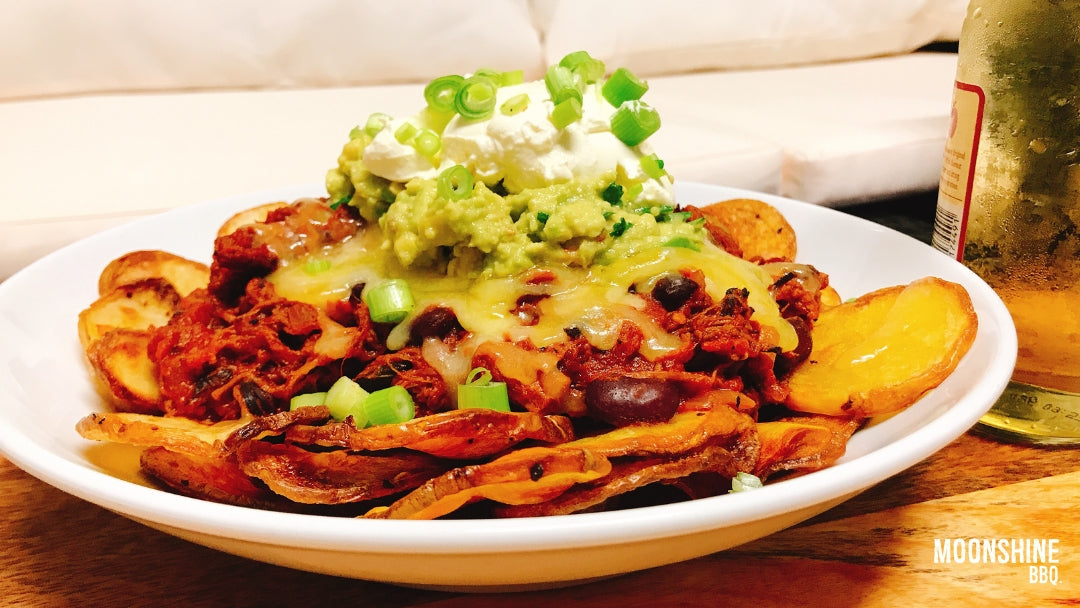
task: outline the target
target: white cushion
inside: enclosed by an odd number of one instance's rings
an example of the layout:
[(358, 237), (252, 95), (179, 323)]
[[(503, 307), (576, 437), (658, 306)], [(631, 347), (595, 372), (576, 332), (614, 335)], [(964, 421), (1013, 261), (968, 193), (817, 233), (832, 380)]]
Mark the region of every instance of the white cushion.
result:
[(673, 3), (649, 0), (533, 0), (536, 23), (543, 32), (548, 63), (556, 62), (567, 53), (584, 48), (609, 64), (625, 66), (644, 76), (711, 69), (739, 69), (804, 64), (904, 53), (956, 33), (962, 20), (962, 0), (890, 0), (882, 3), (863, 0), (685, 0)]
[(479, 67), (526, 70), (531, 77), (541, 73), (543, 61), (539, 33), (533, 26), (528, 0), (413, 0), (406, 2), (379, 0), (306, 0), (299, 2), (252, 0), (186, 0), (175, 2), (152, 0), (34, 0), (3, 3), (0, 16), (0, 99), (110, 91), (182, 90), (216, 88), (353, 86), (363, 84), (426, 81), (442, 74), (475, 70)]
[(720, 172), (727, 163), (743, 161), (727, 154), (725, 146), (701, 145), (709, 133), (735, 131), (772, 143), (782, 152), (782, 175), (777, 193), (808, 202), (837, 206), (937, 188), (956, 68), (956, 55), (947, 53), (918, 53), (899, 56), (792, 68), (703, 73), (650, 78), (645, 99), (657, 107), (664, 122), (654, 144), (660, 154), (692, 156), (687, 173), (675, 162), (670, 170), (677, 178), (724, 183), (701, 171)]
[[(333, 165), (351, 127), (376, 110), (398, 115), (410, 114), (422, 105), (422, 84), (333, 89), (114, 95), (0, 103), (0, 166), (9, 167), (0, 186), (0, 279), (53, 249), (111, 225), (175, 207), (231, 195), (310, 183), (317, 192), (326, 171)], [(940, 168), (956, 57), (948, 54), (915, 54), (899, 57), (784, 69), (705, 73), (651, 78), (646, 98), (660, 110), (663, 126), (651, 141), (676, 180), (715, 183), (787, 195), (818, 204), (835, 205), (935, 188)]]

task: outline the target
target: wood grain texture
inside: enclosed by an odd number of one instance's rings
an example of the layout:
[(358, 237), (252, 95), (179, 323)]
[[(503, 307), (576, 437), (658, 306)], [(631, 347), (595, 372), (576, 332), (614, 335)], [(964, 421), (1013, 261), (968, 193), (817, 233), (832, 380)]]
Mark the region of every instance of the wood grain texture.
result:
[[(735, 605), (776, 606), (1059, 606), (1080, 603), (1080, 451), (1004, 445), (968, 433), (931, 458), (807, 523), (732, 550), (682, 563), (579, 586), (517, 594), (462, 595), (405, 588), (299, 572), (223, 554), (163, 534), (50, 488), (0, 458), (0, 606), (185, 606), (289, 606), (293, 608), (330, 605), (397, 607), (515, 606), (604, 607)], [(934, 562), (934, 538), (1058, 538), (1060, 584), (1029, 583), (1027, 564), (943, 564)]]

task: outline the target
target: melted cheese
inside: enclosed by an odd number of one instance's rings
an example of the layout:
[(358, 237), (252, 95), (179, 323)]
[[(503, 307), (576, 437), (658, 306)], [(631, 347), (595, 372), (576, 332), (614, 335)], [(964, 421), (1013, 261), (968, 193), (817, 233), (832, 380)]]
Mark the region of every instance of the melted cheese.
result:
[[(645, 337), (640, 354), (653, 360), (681, 346), (679, 339), (665, 332), (643, 311), (644, 300), (632, 291), (647, 292), (658, 277), (687, 268), (699, 269), (705, 274), (707, 291), (718, 301), (731, 287), (748, 289), (753, 316), (784, 352), (794, 349), (799, 339), (790, 324), (780, 316), (779, 308), (767, 289), (773, 280), (765, 270), (707, 243), (700, 252), (684, 248), (664, 248), (643, 252), (606, 265), (595, 265), (589, 268), (550, 267), (555, 279), (541, 284), (527, 284), (522, 276), (470, 278), (404, 268), (378, 246), (383, 237), (377, 228), (370, 227), (353, 238), (323, 252), (282, 264), (269, 278), (281, 296), (322, 306), (329, 301), (347, 298), (354, 284), (374, 285), (387, 278), (403, 278), (409, 283), (416, 305), (413, 313), (394, 328), (388, 339), (388, 347), (395, 350), (405, 345), (412, 316), (433, 305), (449, 306), (456, 313), (459, 323), (480, 340), (528, 340), (539, 347), (567, 340), (565, 328), (576, 327), (596, 348), (607, 349), (614, 345), (620, 323), (627, 319), (640, 327)], [(527, 293), (549, 295), (538, 302), (538, 321), (528, 325), (514, 312), (519, 298)], [(316, 257), (329, 261), (329, 267), (313, 274), (309, 261)]]

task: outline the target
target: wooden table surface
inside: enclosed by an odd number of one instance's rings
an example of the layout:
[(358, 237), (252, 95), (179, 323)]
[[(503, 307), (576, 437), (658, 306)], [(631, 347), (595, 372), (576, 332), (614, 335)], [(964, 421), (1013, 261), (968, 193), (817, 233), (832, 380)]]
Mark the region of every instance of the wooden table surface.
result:
[[(750, 606), (1051, 606), (1080, 604), (1080, 449), (1050, 449), (1002, 444), (970, 432), (927, 460), (806, 523), (738, 548), (686, 562), (562, 589), (502, 594), (461, 594), (412, 589), (295, 571), (228, 555), (165, 535), (56, 490), (0, 459), (0, 606), (122, 606), (126, 607), (283, 606), (473, 607), (586, 606), (632, 607), (745, 605)], [(1017, 539), (1056, 540), (1055, 562), (1035, 565), (1011, 563), (943, 563), (935, 558), (935, 539)]]

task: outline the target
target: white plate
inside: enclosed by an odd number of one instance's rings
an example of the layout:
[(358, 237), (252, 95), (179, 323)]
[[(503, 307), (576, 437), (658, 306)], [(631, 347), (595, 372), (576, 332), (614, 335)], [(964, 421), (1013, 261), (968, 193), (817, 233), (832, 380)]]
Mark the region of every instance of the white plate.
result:
[(41, 259), (0, 286), (0, 451), (25, 471), (71, 494), (178, 537), (249, 558), (310, 571), (411, 585), (480, 590), (559, 584), (622, 573), (699, 557), (761, 537), (813, 516), (929, 456), (966, 431), (1001, 393), (1015, 363), (1016, 335), (1009, 314), (995, 294), (971, 272), (934, 249), (900, 233), (836, 211), (773, 196), (692, 183), (678, 188), (681, 203), (700, 203), (735, 197), (755, 196), (776, 205), (796, 228), (800, 258), (828, 273), (843, 298), (933, 274), (966, 286), (979, 316), (979, 330), (973, 347), (950, 378), (911, 408), (856, 433), (841, 461), (830, 469), (775, 483), (757, 491), (641, 509), (530, 519), (483, 521), (387, 521), (337, 518), (268, 512), (205, 502), (154, 489), (138, 476), (137, 450), (86, 442), (73, 430), (77, 419), (104, 406), (89, 383), (76, 333), (76, 314), (96, 297), (96, 277), (108, 261), (133, 249), (156, 248), (208, 261), (215, 230), (232, 212), (268, 201), (321, 194), (317, 186), (253, 194), (180, 209), (96, 235)]

